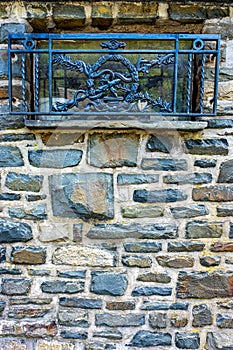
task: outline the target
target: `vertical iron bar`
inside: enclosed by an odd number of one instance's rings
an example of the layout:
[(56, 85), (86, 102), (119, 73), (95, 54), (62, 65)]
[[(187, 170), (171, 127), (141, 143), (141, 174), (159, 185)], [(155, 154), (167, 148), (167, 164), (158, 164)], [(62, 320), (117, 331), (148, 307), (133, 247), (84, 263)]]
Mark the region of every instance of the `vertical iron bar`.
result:
[(214, 98), (213, 109), (213, 113), (216, 114), (217, 112), (217, 107), (218, 89), (218, 79), (219, 75), (220, 61), (220, 40), (219, 38), (216, 42), (216, 47), (217, 51), (216, 56), (215, 71), (215, 75), (214, 92)]
[(173, 113), (176, 113), (177, 90), (177, 86), (178, 70), (178, 56), (179, 50), (179, 38), (177, 37), (175, 41), (175, 55), (174, 66), (173, 89), (173, 109), (172, 107)]
[(187, 90), (186, 101), (186, 112), (189, 113), (190, 113), (191, 99), (191, 88), (192, 72), (192, 54), (190, 53), (188, 57), (188, 70), (187, 74), (188, 78)]
[(206, 54), (204, 54), (202, 55), (201, 66), (201, 78), (200, 95), (200, 113), (203, 113), (203, 108), (204, 92), (204, 85), (205, 69), (205, 64)]
[(12, 70), (11, 53), (11, 39), (9, 35), (8, 42), (8, 85), (9, 103), (9, 108), (10, 114), (13, 110), (12, 101)]
[(39, 110), (39, 55), (37, 52), (35, 55), (35, 111), (38, 112)]
[(34, 60), (33, 53), (30, 53), (30, 111), (33, 112), (35, 111), (35, 97), (34, 80)]
[(26, 95), (25, 78), (25, 55), (26, 54), (22, 53), (21, 60), (21, 67), (22, 73), (21, 71), (22, 81), (22, 111), (26, 111)]
[(53, 91), (52, 80), (52, 40), (50, 36), (49, 38), (49, 68), (49, 83), (48, 81), (49, 87), (49, 114), (52, 110), (52, 95)]

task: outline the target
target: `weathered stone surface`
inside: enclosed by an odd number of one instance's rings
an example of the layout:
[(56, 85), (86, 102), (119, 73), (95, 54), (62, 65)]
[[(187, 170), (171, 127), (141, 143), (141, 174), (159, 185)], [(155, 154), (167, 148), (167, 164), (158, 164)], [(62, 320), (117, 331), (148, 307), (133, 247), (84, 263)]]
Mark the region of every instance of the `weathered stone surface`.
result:
[(92, 12), (91, 16), (92, 20), (92, 25), (95, 26), (103, 28), (107, 28), (108, 27), (112, 24), (113, 20), (113, 6), (109, 5), (106, 5), (102, 3), (98, 4), (93, 4), (92, 8)]
[(203, 266), (207, 267), (214, 266), (218, 266), (220, 264), (221, 260), (222, 259), (218, 256), (202, 256), (204, 257), (200, 257), (200, 264)]
[(184, 272), (180, 272), (178, 277), (177, 292), (177, 298), (197, 298), (208, 299), (220, 297), (229, 297), (233, 296), (232, 284), (233, 282), (233, 274), (226, 272), (216, 271), (212, 273), (203, 272), (199, 273), (192, 272), (188, 273)]
[(142, 169), (146, 170), (165, 171), (183, 171), (188, 170), (187, 161), (184, 159), (176, 159), (170, 158), (172, 159), (162, 158), (154, 158), (156, 159), (150, 158), (143, 158), (142, 161), (141, 165)]
[(232, 334), (229, 332), (222, 332), (221, 330), (221, 333), (212, 332), (208, 332), (207, 334), (206, 345), (206, 350), (232, 350), (233, 348), (233, 343)]
[(67, 4), (67, 5), (64, 12), (64, 9), (58, 6), (56, 6), (56, 2), (53, 6), (53, 17), (56, 24), (57, 28), (69, 30), (68, 29), (78, 28), (76, 27), (82, 27), (85, 23), (85, 10), (84, 6), (79, 5), (75, 4)]
[(6, 261), (6, 248), (4, 248), (0, 247), (0, 262), (2, 262)]
[(0, 113), (4, 113), (5, 114), (1, 114), (0, 122), (0, 126), (1, 130), (19, 129), (24, 127), (24, 116), (20, 115), (9, 115), (7, 112), (7, 108), (4, 106), (0, 106)]
[(144, 286), (140, 287), (135, 287), (133, 291), (132, 292), (132, 296), (147, 296), (156, 295), (165, 296), (169, 296), (172, 294), (172, 290), (171, 288), (153, 287), (147, 286)]
[(26, 297), (22, 297), (22, 296), (18, 299), (14, 296), (10, 299), (9, 300), (9, 304), (12, 305), (27, 305), (31, 304), (40, 305), (46, 305), (51, 303), (52, 302), (52, 298), (48, 298), (30, 297), (32, 298)]
[(1, 232), (0, 239), (0, 243), (6, 243), (21, 242), (25, 242), (33, 238), (32, 233), (31, 227), (28, 224), (16, 222), (14, 221), (2, 218), (1, 220), (0, 218), (0, 234)]
[(85, 347), (85, 349), (83, 350), (117, 350), (116, 345), (117, 344), (110, 344), (108, 343), (106, 344), (102, 342), (89, 342)]
[(74, 149), (55, 149), (53, 150), (29, 150), (28, 157), (30, 164), (35, 167), (44, 168), (61, 168), (72, 167), (77, 165), (80, 163), (82, 156), (82, 151)]
[(27, 346), (26, 341), (22, 339), (22, 340), (3, 339), (2, 339), (0, 339), (0, 348), (3, 350), (27, 350)]
[(76, 297), (70, 298), (63, 297), (59, 299), (59, 303), (61, 306), (68, 307), (86, 309), (100, 309), (102, 306), (102, 300), (100, 299), (81, 298), (74, 298)]
[(181, 315), (175, 315), (171, 317), (170, 321), (170, 325), (173, 327), (177, 328), (181, 328), (185, 327), (188, 323), (188, 319), (185, 317)]
[(186, 152), (191, 154), (208, 155), (227, 155), (228, 153), (228, 143), (226, 139), (186, 139), (185, 142)]
[(225, 309), (233, 309), (233, 301), (229, 301), (225, 302), (217, 302), (218, 307)]
[(33, 247), (13, 247), (11, 254), (11, 261), (16, 264), (27, 264), (31, 265), (40, 264), (44, 264), (46, 260), (46, 250), (45, 248)]
[(233, 252), (233, 242), (228, 242), (224, 243), (218, 242), (213, 243), (210, 247), (210, 250), (214, 252)]
[(46, 281), (41, 284), (41, 290), (46, 293), (66, 293), (70, 294), (83, 292), (84, 290), (84, 282), (75, 282), (55, 280), (56, 281)]
[(212, 180), (212, 175), (208, 173), (200, 173), (194, 172), (196, 173), (191, 173), (183, 175), (180, 174), (164, 176), (163, 179), (164, 183), (181, 185), (186, 184), (203, 184), (210, 183)]
[(151, 328), (156, 329), (166, 328), (167, 324), (167, 315), (164, 313), (150, 313), (149, 316), (149, 324)]
[(8, 275), (6, 274), (11, 275), (19, 275), (23, 272), (22, 271), (18, 269), (4, 268), (0, 268), (0, 275)]
[(174, 224), (154, 224), (150, 225), (146, 224), (145, 225), (133, 224), (130, 225), (126, 224), (115, 224), (111, 225), (97, 224), (87, 233), (87, 237), (91, 239), (118, 239), (131, 238), (154, 239), (171, 239), (177, 237), (177, 226)]
[(66, 330), (62, 330), (60, 334), (62, 338), (67, 339), (77, 339), (84, 340), (88, 338), (88, 333), (86, 332), (74, 331)]
[(201, 304), (199, 305), (195, 305), (192, 310), (193, 319), (192, 322), (193, 327), (203, 327), (209, 325), (211, 325), (213, 322), (213, 317), (211, 311), (206, 304)]
[(141, 255), (142, 256), (136, 255), (124, 255), (121, 260), (123, 265), (129, 267), (135, 267), (144, 268), (151, 267), (152, 265), (152, 261), (150, 257)]
[(8, 201), (19, 200), (21, 199), (21, 195), (20, 194), (8, 193), (1, 193), (0, 196), (0, 200), (6, 200)]
[(83, 223), (77, 223), (79, 224), (74, 224), (73, 227), (73, 241), (77, 243), (78, 243), (82, 242), (82, 237), (83, 231), (82, 233), (83, 227)]
[[(154, 23), (155, 20), (158, 16), (158, 6), (156, 3), (152, 3), (152, 4), (140, 2), (141, 3), (135, 3), (131, 4), (131, 3), (124, 2), (119, 5), (118, 22), (120, 24), (125, 24), (146, 23)], [(145, 14), (146, 12), (146, 16), (145, 18)]]
[(8, 321), (6, 322), (2, 322), (0, 329), (0, 335), (3, 336), (18, 336), (30, 338), (37, 338), (41, 339), (42, 337), (51, 336), (55, 336), (57, 332), (57, 326), (55, 322), (56, 321), (48, 322), (21, 322), (23, 323), (19, 322)]
[(40, 191), (42, 186), (43, 180), (43, 176), (37, 175), (22, 174), (13, 172), (9, 172), (7, 175), (5, 185), (10, 189), (14, 191), (21, 191), (38, 192)]
[(113, 178), (111, 174), (99, 173), (77, 173), (73, 174), (53, 175), (49, 177), (51, 197), (52, 197), (52, 202), (53, 212), (55, 216), (70, 217), (80, 217), (84, 219), (94, 218), (102, 220), (113, 218), (114, 214), (113, 197)]
[(186, 226), (186, 238), (196, 239), (197, 238), (215, 238), (220, 237), (223, 233), (223, 223), (219, 222), (210, 223), (206, 221), (192, 221), (194, 222), (189, 222)]
[[(215, 129), (215, 128), (219, 129), (226, 128), (232, 128), (233, 126), (233, 120), (231, 119), (212, 119), (208, 121), (208, 127), (211, 128)], [(232, 69), (230, 68), (224, 67), (226, 68), (222, 68), (221, 71), (220, 76), (224, 77), (225, 79), (223, 80), (233, 80), (232, 73)]]
[(58, 313), (58, 321), (60, 325), (69, 326), (87, 327), (89, 326), (88, 317), (89, 319), (87, 311), (82, 310), (64, 309), (60, 309)]
[(76, 279), (82, 279), (86, 278), (86, 270), (69, 270), (67, 271), (59, 271), (57, 272), (57, 276), (60, 277)]
[(202, 187), (198, 188), (194, 188), (192, 194), (193, 200), (198, 201), (222, 202), (224, 202), (233, 201), (233, 187), (229, 186), (219, 185), (215, 185), (217, 186)]
[(146, 150), (152, 152), (158, 152), (169, 153), (171, 149), (173, 144), (171, 138), (161, 135), (163, 136), (160, 136), (152, 135), (147, 142), (146, 146)]
[(106, 266), (112, 267), (116, 264), (114, 263), (115, 258), (114, 254), (110, 251), (105, 250), (97, 247), (87, 246), (81, 246), (69, 245), (56, 248), (53, 255), (53, 264), (64, 265), (62, 264), (68, 265), (89, 266), (93, 267), (97, 266), (102, 267), (108, 267)]
[(217, 314), (216, 323), (219, 328), (227, 328), (232, 329), (233, 327), (233, 316), (229, 314)]
[(164, 273), (159, 273), (147, 272), (149, 273), (140, 274), (137, 278), (138, 281), (147, 282), (164, 283), (170, 283), (171, 279), (172, 278), (168, 275)]
[(117, 179), (117, 184), (120, 185), (140, 184), (157, 183), (159, 180), (159, 175), (157, 174), (118, 174)]
[(141, 190), (135, 190), (133, 194), (133, 199), (135, 202), (139, 202), (143, 203), (147, 202), (148, 203), (153, 203), (162, 202), (167, 203), (171, 202), (182, 201), (187, 199), (187, 194), (184, 192), (177, 189), (173, 189), (171, 188), (169, 189), (159, 190), (149, 191), (145, 189)]
[(73, 344), (65, 342), (61, 342), (54, 340), (47, 340), (49, 341), (43, 340), (38, 340), (36, 346), (37, 346), (36, 350), (74, 350), (73, 345)]
[(2, 42), (8, 39), (8, 35), (11, 34), (17, 34), (26, 33), (27, 31), (26, 23), (18, 23), (18, 22), (13, 20), (9, 23), (5, 23), (1, 24), (0, 38), (0, 42)]
[(51, 270), (47, 269), (28, 269), (28, 274), (31, 276), (50, 276), (51, 274)]
[(8, 317), (11, 318), (18, 319), (29, 318), (33, 318), (44, 317), (48, 312), (49, 314), (50, 309), (46, 308), (36, 307), (35, 306), (31, 307), (27, 306), (28, 307), (21, 307), (17, 306), (17, 308), (15, 307), (9, 309), (8, 313)]
[(101, 168), (112, 167), (112, 168), (125, 166), (132, 167), (136, 166), (138, 149), (139, 143), (139, 135), (135, 134), (115, 133), (106, 134), (100, 133), (94, 133), (89, 136), (88, 145), (88, 163), (93, 166)]
[(128, 285), (128, 281), (125, 274), (120, 273), (116, 273), (97, 271), (93, 271), (91, 274), (92, 278), (91, 282), (90, 291), (96, 294), (105, 295), (110, 295), (117, 296), (122, 295), (124, 294), (126, 290)]
[(4, 134), (0, 135), (0, 142), (8, 142), (25, 141), (23, 140), (31, 141), (35, 140), (35, 135), (31, 133), (26, 133), (24, 134)]
[(199, 333), (189, 333), (185, 332), (181, 333), (182, 332), (177, 332), (175, 335), (175, 344), (178, 348), (185, 349), (198, 349), (200, 345), (200, 340)]
[(9, 216), (13, 218), (31, 220), (42, 220), (47, 219), (47, 208), (45, 204), (39, 204), (41, 205), (31, 206), (24, 206), (12, 208), (9, 208), (8, 213), (9, 211)]
[(43, 130), (44, 131), (39, 133), (39, 136), (43, 143), (44, 144), (51, 147), (58, 146), (72, 145), (78, 143), (82, 143), (84, 140), (84, 135), (80, 132), (61, 132), (61, 130), (55, 131), (54, 129), (51, 133), (51, 131)]
[(6, 302), (3, 300), (0, 300), (0, 312), (1, 314), (4, 310), (6, 305)]
[(170, 346), (172, 341), (172, 337), (169, 333), (155, 332), (146, 331), (144, 330), (139, 330), (133, 337), (129, 345), (132, 346), (140, 347), (159, 346)]
[(32, 281), (31, 281), (27, 279), (15, 279), (11, 278), (7, 279), (3, 278), (2, 281), (2, 287), (1, 285), (2, 290), (2, 294), (9, 295), (9, 296), (14, 295), (23, 295), (27, 294), (30, 290)]
[(151, 241), (145, 241), (141, 242), (132, 242), (124, 243), (124, 248), (126, 252), (138, 252), (143, 253), (158, 252), (162, 250), (162, 244), (157, 242)]
[(113, 331), (103, 330), (105, 331), (93, 332), (93, 337), (103, 338), (110, 339), (114, 339), (118, 340), (122, 339), (122, 334), (121, 332), (116, 330), (117, 331)]
[(95, 322), (96, 326), (118, 327), (127, 327), (140, 326), (144, 324), (145, 324), (145, 316), (142, 314), (116, 314), (106, 313), (104, 314), (96, 314), (95, 317)]
[(23, 166), (24, 164), (23, 158), (21, 152), (18, 147), (10, 146), (0, 146), (0, 167), (12, 167)]
[(230, 227), (229, 238), (233, 238), (233, 223), (230, 223)]
[(232, 216), (233, 216), (233, 206), (231, 205), (222, 205), (224, 206), (219, 206), (215, 209), (217, 209), (217, 216), (223, 217)]
[(193, 257), (185, 256), (179, 256), (175, 257), (171, 256), (160, 256), (155, 258), (158, 261), (159, 265), (171, 268), (184, 268), (193, 267), (194, 265), (194, 259)]
[(160, 206), (156, 205), (143, 205), (137, 206), (139, 205), (133, 205), (135, 206), (122, 207), (121, 210), (122, 216), (125, 218), (150, 218), (159, 217), (164, 215), (164, 208)]
[(205, 245), (203, 242), (193, 241), (180, 241), (178, 242), (168, 242), (168, 249), (167, 247), (168, 252), (190, 252), (199, 251), (203, 251)]
[(28, 202), (32, 202), (46, 199), (47, 196), (44, 194), (38, 195), (34, 195), (26, 194), (25, 197)]
[(117, 301), (115, 302), (107, 302), (106, 304), (106, 308), (110, 310), (134, 310), (136, 306), (135, 302), (133, 301)]
[(52, 242), (56, 241), (56, 242), (69, 240), (69, 225), (68, 223), (56, 222), (47, 221), (39, 224), (39, 235), (38, 237), (41, 242)]
[(144, 301), (140, 309), (145, 310), (150, 310), (148, 311), (155, 310), (170, 310), (168, 309), (175, 310), (187, 310), (188, 308), (188, 303), (180, 303), (178, 302), (170, 304), (169, 303), (161, 302), (156, 302)]
[(168, 9), (169, 17), (173, 20), (187, 23), (188, 22), (193, 22), (197, 23), (198, 21), (202, 21), (206, 19), (209, 19), (227, 17), (229, 14), (229, 10), (227, 6), (206, 6), (204, 2), (205, 7), (201, 4), (179, 4), (179, 5), (171, 3), (169, 6), (169, 11)]
[(192, 204), (189, 205), (180, 207), (174, 207), (170, 209), (172, 214), (176, 219), (183, 218), (190, 218), (199, 216), (208, 215), (208, 211), (204, 205)]
[(217, 162), (217, 160), (213, 159), (198, 159), (200, 160), (195, 160), (194, 165), (195, 166), (202, 168), (211, 168), (216, 166)]
[(219, 176), (217, 182), (222, 183), (233, 183), (233, 161), (232, 159), (221, 163), (220, 168)]

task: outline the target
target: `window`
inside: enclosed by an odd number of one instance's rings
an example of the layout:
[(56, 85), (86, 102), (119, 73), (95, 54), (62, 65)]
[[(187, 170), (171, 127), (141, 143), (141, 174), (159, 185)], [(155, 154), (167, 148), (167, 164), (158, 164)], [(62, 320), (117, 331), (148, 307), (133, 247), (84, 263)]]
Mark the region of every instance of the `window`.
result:
[[(212, 116), (216, 114), (218, 75), (220, 56), (220, 35), (168, 34), (25, 34), (11, 34), (9, 38), (9, 87), (10, 113), (25, 115), (27, 125), (34, 125), (38, 121), (48, 120), (52, 122), (58, 120), (65, 121), (74, 119), (79, 120), (88, 120), (97, 118), (101, 120), (114, 120), (134, 118), (145, 120), (162, 116), (169, 118), (179, 117), (191, 120), (200, 115)], [(20, 79), (21, 83), (20, 100), (20, 110), (15, 108), (15, 89), (13, 83), (14, 79)], [(20, 73), (13, 67), (16, 61), (20, 62)], [(208, 94), (205, 88), (208, 83)], [(208, 74), (211, 69), (212, 74)]]

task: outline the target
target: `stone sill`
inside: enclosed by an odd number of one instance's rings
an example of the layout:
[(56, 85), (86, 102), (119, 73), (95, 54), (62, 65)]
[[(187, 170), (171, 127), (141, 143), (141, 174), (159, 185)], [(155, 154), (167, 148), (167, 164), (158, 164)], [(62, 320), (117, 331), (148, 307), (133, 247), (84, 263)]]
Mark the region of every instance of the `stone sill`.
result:
[(155, 130), (163, 130), (192, 131), (198, 131), (207, 128), (209, 122), (201, 121), (170, 120), (155, 120), (151, 121), (129, 120), (119, 120), (115, 121), (105, 120), (85, 120), (69, 119), (61, 121), (62, 120), (52, 120), (49, 118), (45, 119), (31, 120), (25, 119), (25, 125), (29, 128), (55, 128), (59, 127), (66, 128), (74, 128), (84, 130), (89, 130), (94, 128), (109, 129), (140, 129), (152, 131)]

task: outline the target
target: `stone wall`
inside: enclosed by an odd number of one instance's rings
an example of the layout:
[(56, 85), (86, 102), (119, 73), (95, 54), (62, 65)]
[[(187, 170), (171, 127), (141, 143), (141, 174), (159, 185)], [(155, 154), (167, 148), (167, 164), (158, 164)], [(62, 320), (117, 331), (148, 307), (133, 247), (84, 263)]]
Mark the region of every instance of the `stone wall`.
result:
[[(1, 178), (0, 209), (0, 269), (1, 285), (0, 308), (0, 350), (115, 350), (146, 348), (151, 349), (199, 349), (214, 350), (233, 349), (233, 137), (233, 8), (228, 2), (174, 1), (127, 1), (13, 2), (1, 1), (0, 6), (0, 102), (0, 156)], [(7, 114), (7, 33), (24, 31), (75, 32), (167, 32), (222, 33), (222, 42), (218, 116), (214, 119), (206, 119), (195, 127), (169, 122), (152, 131), (149, 126), (142, 129), (91, 129), (84, 131), (76, 129), (26, 129), (22, 118)]]

